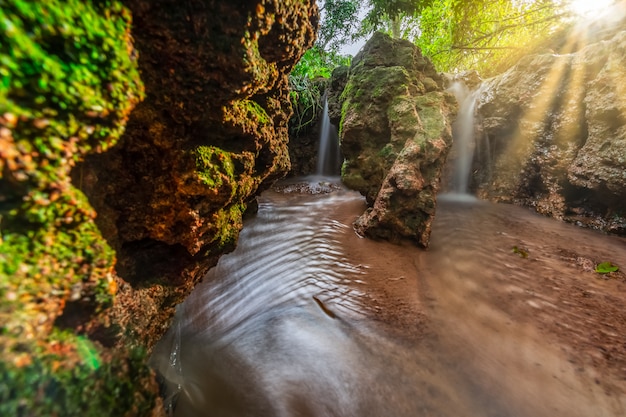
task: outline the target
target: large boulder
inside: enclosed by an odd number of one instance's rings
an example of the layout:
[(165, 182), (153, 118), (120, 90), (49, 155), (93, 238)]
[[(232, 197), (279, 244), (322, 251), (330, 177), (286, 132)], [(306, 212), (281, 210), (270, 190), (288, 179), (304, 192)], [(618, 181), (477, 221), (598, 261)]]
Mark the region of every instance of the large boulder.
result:
[(358, 232), (369, 237), (396, 241), (409, 240), (424, 248), (428, 246), (431, 223), (434, 217), (440, 176), (452, 140), (450, 120), (456, 110), (456, 100), (444, 90), (443, 80), (428, 59), (422, 56), (420, 50), (408, 41), (392, 39), (383, 33), (375, 33), (353, 60), (346, 86), (342, 94), (343, 104), (340, 130), (341, 146), (345, 159), (342, 169), (342, 180), (347, 187), (360, 191), (365, 197), (370, 207), (355, 223)]
[(36, 1), (7, 0), (0, 9), (0, 153), (0, 361), (0, 415), (157, 415), (158, 386), (145, 360), (151, 348), (168, 327), (175, 308), (220, 256), (235, 246), (244, 213), (256, 195), (289, 170), (287, 122), (291, 114), (287, 74), (314, 40), (318, 14), (314, 0), (227, 2), (212, 0), (145, 0), (109, 1), (58, 0)]
[(479, 126), (478, 147), (483, 150), (476, 155), (474, 186), (480, 196), (488, 199), (530, 206), (545, 215), (619, 234), (626, 234), (626, 101), (626, 31), (621, 31), (610, 39), (589, 45), (574, 53), (534, 55), (524, 58), (515, 66), (503, 74), (487, 81), (478, 103)]

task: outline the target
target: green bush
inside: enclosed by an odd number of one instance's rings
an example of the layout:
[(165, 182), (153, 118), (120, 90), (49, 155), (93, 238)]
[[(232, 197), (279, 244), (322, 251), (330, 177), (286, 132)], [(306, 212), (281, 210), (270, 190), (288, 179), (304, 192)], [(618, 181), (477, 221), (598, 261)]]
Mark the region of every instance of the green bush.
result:
[(290, 93), (290, 100), (295, 113), (290, 122), (290, 133), (295, 136), (315, 123), (316, 117), (323, 105), (322, 100), (328, 79), (330, 79), (333, 70), (339, 66), (349, 66), (351, 58), (332, 52), (326, 52), (316, 46), (306, 52), (289, 75)]

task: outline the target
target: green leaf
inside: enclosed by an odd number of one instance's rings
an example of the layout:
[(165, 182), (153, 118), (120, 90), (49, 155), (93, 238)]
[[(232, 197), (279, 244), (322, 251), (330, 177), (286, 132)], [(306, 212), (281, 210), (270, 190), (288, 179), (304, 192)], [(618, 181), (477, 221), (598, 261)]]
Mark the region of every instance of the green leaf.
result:
[(613, 272), (617, 272), (619, 269), (619, 267), (607, 261), (608, 262), (603, 262), (598, 264), (595, 269), (595, 272), (602, 274), (605, 274)]
[(91, 369), (96, 370), (100, 367), (100, 359), (98, 351), (90, 340), (83, 336), (78, 336), (76, 340), (76, 346), (78, 352), (85, 362), (85, 364), (91, 368)]
[(520, 257), (524, 258), (528, 258), (528, 252), (525, 250), (516, 246), (513, 246), (513, 253), (515, 253), (519, 255)]

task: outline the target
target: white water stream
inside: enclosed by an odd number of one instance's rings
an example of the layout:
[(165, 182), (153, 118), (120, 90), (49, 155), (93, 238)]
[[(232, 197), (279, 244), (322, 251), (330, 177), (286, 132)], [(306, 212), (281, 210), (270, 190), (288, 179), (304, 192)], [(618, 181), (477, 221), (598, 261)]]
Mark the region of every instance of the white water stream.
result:
[(316, 174), (319, 176), (336, 176), (340, 174), (341, 158), (341, 153), (339, 147), (339, 140), (336, 126), (331, 123), (329, 116), (328, 98), (324, 97), (323, 109), (320, 124), (320, 128)]
[(457, 81), (452, 84), (449, 89), (455, 96), (459, 105), (457, 117), (452, 127), (454, 140), (453, 145), (452, 152), (454, 156), (454, 165), (452, 182), (450, 192), (462, 195), (469, 193), (469, 183), (476, 144), (474, 128), (475, 124), (475, 111), (478, 98), (482, 91), (481, 87), (471, 92), (464, 83)]

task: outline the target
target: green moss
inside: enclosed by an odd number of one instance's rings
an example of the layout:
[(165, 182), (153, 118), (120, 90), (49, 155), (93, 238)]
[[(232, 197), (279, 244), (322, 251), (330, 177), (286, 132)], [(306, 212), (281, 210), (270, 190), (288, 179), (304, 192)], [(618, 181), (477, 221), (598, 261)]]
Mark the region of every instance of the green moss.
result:
[(199, 146), (193, 151), (196, 163), (197, 174), (204, 184), (212, 188), (219, 188), (228, 183), (233, 189), (233, 194), (235, 189), (234, 166), (230, 153), (226, 152), (219, 148), (212, 146)]
[(393, 161), (397, 156), (397, 154), (395, 150), (393, 145), (390, 143), (388, 143), (379, 151), (377, 155), (382, 158)]
[(233, 103), (234, 108), (236, 109), (238, 114), (242, 117), (256, 123), (263, 124), (267, 124), (271, 122), (266, 112), (259, 104), (252, 100), (241, 100)]
[[(34, 330), (41, 326), (27, 322), (45, 323), (44, 331), (61, 311), (71, 286), (82, 282), (85, 296), (93, 296), (90, 292), (109, 280), (115, 257), (93, 222), (95, 215), (82, 193), (71, 185), (70, 170), (86, 153), (107, 149), (119, 139), (130, 111), (144, 95), (130, 43), (130, 14), (119, 2), (48, 1), (38, 2), (13, 0), (4, 2), (0, 11), (0, 42), (4, 47), (0, 51), (0, 151), (3, 157), (0, 161), (0, 188), (3, 192), (0, 214), (0, 277), (6, 297), (1, 301), (0, 314), (17, 316), (9, 321), (13, 327)], [(41, 300), (42, 295), (51, 298), (47, 303)], [(46, 318), (36, 316), (45, 312)]]
[(151, 371), (144, 364), (146, 360), (146, 351), (136, 350), (128, 352), (111, 352), (81, 336), (77, 336), (72, 333), (55, 330), (45, 341), (35, 342), (22, 342), (4, 351), (14, 360), (0, 362), (0, 384), (3, 388), (0, 392), (0, 416), (86, 416), (119, 415), (147, 416), (155, 406), (158, 391)]
[(424, 138), (433, 138), (440, 137), (445, 129), (447, 123), (444, 114), (442, 114), (440, 106), (444, 99), (441, 92), (432, 92), (425, 95), (419, 96), (415, 98), (415, 104), (421, 120), (423, 133), (418, 139), (423, 140), (427, 140)]
[(230, 247), (236, 243), (238, 236), (243, 224), (243, 214), (246, 209), (246, 205), (243, 203), (236, 203), (219, 211), (214, 215), (212, 223), (215, 225), (216, 232), (213, 241), (214, 242), (218, 243), (218, 250), (222, 251), (225, 247)]
[(409, 82), (409, 74), (405, 68), (398, 66), (390, 67), (378, 67), (363, 71), (355, 70), (349, 79), (340, 97), (343, 102), (342, 109), (342, 115), (339, 128), (340, 135), (343, 130), (343, 126), (346, 116), (353, 112), (358, 113), (362, 113), (363, 109), (375, 103), (379, 104), (387, 102), (400, 95), (406, 95)]
[[(106, 150), (117, 142), (124, 129), (129, 113), (144, 95), (130, 38), (130, 13), (117, 1), (48, 0), (44, 1), (3, 0), (0, 10), (0, 163), (0, 320), (2, 324), (0, 374), (2, 389), (0, 393), (0, 415), (101, 415), (101, 411), (135, 407), (127, 401), (121, 408), (113, 404), (124, 383), (133, 397), (132, 376), (123, 372), (139, 365), (107, 364), (88, 340), (72, 334), (62, 335), (53, 331), (53, 325), (69, 303), (78, 300), (89, 305), (83, 316), (74, 317), (80, 326), (94, 320), (112, 304), (115, 288), (112, 276), (115, 256), (94, 223), (95, 213), (84, 195), (71, 184), (70, 169), (87, 154)], [(80, 358), (70, 362), (71, 351)], [(80, 360), (86, 354), (90, 360)]]
[[(8, 115), (17, 122), (4, 124), (11, 129), (16, 145), (27, 141), (38, 154), (53, 162), (52, 156), (71, 158), (76, 154), (80, 155), (95, 149), (105, 149), (116, 142), (123, 130), (123, 124), (132, 108), (144, 95), (134, 59), (131, 55), (129, 31), (130, 15), (118, 2), (102, 2), (100, 7), (79, 0), (37, 2), (13, 0), (4, 2), (0, 14), (0, 43), (7, 46), (0, 53), (0, 115)], [(41, 172), (28, 172), (28, 176), (46, 181), (54, 166)], [(73, 137), (72, 145), (67, 142)]]
[(114, 258), (114, 253), (104, 240), (92, 219), (93, 214), (81, 192), (73, 188), (52, 204), (44, 205), (39, 200), (27, 200), (22, 206), (12, 211), (8, 217), (10, 221), (2, 224), (2, 240), (0, 244), (0, 275), (3, 285), (0, 294), (0, 316), (5, 331), (17, 337), (31, 337), (48, 328), (57, 316), (62, 313), (65, 300), (71, 296), (72, 288), (80, 294), (80, 298), (92, 300), (94, 312), (100, 312), (112, 303), (113, 291), (109, 290)]
[(394, 97), (387, 110), (387, 114), (390, 125), (396, 129), (400, 129), (406, 131), (413, 131), (418, 126), (420, 122), (417, 116), (414, 99), (405, 95)]
[(355, 73), (350, 79), (349, 84), (353, 84), (353, 89), (346, 94), (346, 98), (357, 101), (382, 100), (388, 100), (399, 95), (406, 94), (410, 79), (408, 72), (405, 68), (398, 66), (380, 67), (373, 68), (367, 71)]

